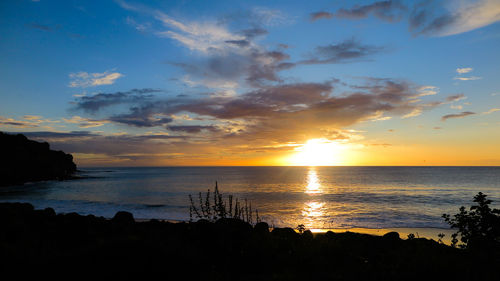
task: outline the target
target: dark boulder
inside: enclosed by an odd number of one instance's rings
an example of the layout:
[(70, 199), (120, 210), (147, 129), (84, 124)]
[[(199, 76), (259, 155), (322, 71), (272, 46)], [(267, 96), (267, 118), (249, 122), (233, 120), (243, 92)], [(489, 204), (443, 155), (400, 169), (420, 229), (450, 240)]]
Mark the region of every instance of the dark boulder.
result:
[(399, 233), (397, 232), (389, 232), (383, 235), (384, 240), (385, 239), (391, 241), (399, 241), (400, 239)]
[(135, 221), (133, 216), (131, 213), (123, 211), (118, 211), (112, 219), (113, 222), (120, 224), (133, 224)]
[(299, 234), (293, 230), (294, 229), (286, 227), (288, 228), (275, 228), (272, 230), (272, 234), (273, 236), (285, 239), (297, 239), (299, 236)]
[(254, 227), (254, 231), (257, 233), (261, 234), (265, 234), (269, 233), (269, 225), (265, 222), (258, 222)]

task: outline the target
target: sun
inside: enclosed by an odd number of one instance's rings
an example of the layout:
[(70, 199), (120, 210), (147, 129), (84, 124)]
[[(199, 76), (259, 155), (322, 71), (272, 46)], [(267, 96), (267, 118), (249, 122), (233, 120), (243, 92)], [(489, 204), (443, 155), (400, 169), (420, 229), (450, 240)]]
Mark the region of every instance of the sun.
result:
[(321, 139), (311, 139), (302, 145), (296, 148), (296, 153), (290, 157), (289, 161), (290, 165), (299, 166), (328, 166), (341, 165), (342, 163), (340, 155), (343, 148), (343, 146), (337, 142), (328, 140), (323, 138)]

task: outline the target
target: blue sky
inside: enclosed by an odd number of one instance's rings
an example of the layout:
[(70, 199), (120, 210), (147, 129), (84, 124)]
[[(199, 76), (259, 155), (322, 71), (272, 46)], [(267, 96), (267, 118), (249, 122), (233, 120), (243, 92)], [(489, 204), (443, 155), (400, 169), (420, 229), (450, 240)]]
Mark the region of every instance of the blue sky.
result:
[(289, 155), (298, 154), (309, 140), (316, 139), (328, 149), (334, 147), (336, 160), (318, 162), (347, 165), (500, 165), (500, 151), (496, 148), (500, 135), (500, 83), (499, 78), (500, 0), (442, 1), (146, 1), (1, 1), (0, 6), (0, 131), (23, 132), (32, 138), (49, 141), (54, 148), (73, 153), (78, 163), (84, 165), (292, 165)]

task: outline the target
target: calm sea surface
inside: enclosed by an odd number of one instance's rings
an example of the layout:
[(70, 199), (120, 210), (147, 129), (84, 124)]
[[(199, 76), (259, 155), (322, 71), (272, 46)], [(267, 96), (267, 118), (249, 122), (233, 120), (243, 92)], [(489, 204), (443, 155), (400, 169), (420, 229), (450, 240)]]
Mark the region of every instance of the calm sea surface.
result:
[(213, 188), (217, 180), (221, 192), (250, 200), (265, 220), (276, 226), (295, 226), (302, 224), (309, 228), (350, 228), (355, 227), (378, 228), (405, 227), (446, 227), (441, 217), (443, 213), (455, 213), (461, 205), (469, 206), (474, 195), (480, 191), (488, 195), (496, 207), (500, 207), (500, 167), (169, 167), (156, 168), (84, 168), (82, 174), (91, 178), (59, 182), (52, 181), (0, 188), (0, 201), (15, 201), (32, 203), (36, 208), (52, 207), (58, 212), (73, 212), (111, 217), (119, 210), (132, 212), (136, 218), (151, 218), (181, 220), (189, 220), (189, 194), (195, 195)]

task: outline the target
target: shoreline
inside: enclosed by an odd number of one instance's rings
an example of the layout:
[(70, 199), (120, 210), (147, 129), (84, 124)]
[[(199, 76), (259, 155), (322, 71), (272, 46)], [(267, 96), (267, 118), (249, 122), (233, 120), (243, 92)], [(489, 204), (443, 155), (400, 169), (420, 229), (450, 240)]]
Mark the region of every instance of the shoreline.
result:
[[(437, 241), (423, 238), (406, 239), (396, 232), (382, 233), (392, 229), (370, 229), (356, 228), (314, 233), (307, 230), (299, 233), (291, 228), (270, 228), (268, 224), (261, 222), (254, 225), (239, 219), (200, 220), (190, 223), (137, 219), (129, 212), (117, 212), (112, 219), (74, 213), (56, 213), (52, 208), (38, 209), (27, 203), (1, 203), (0, 208), (0, 218), (3, 223), (0, 238), (0, 259), (5, 261), (3, 274), (7, 276), (16, 276), (15, 280), (30, 280), (43, 276), (52, 279), (66, 279), (78, 272), (81, 279), (91, 279), (102, 275), (108, 279), (139, 280), (157, 279), (161, 276), (176, 280), (398, 280), (426, 280), (430, 278), (446, 280), (492, 280), (497, 272), (493, 270), (476, 270), (485, 266), (493, 268), (500, 260), (499, 254), (494, 248), (479, 252), (469, 251), (451, 247)], [(404, 228), (396, 228), (403, 234)], [(421, 233), (426, 229), (414, 229)], [(369, 231), (373, 234), (362, 234)]]
[[(389, 227), (377, 228), (355, 227), (352, 228), (305, 228), (315, 234), (323, 234), (329, 231), (336, 233), (342, 233), (351, 232), (355, 233), (382, 236), (390, 232), (396, 232), (400, 234), (401, 239), (406, 239), (410, 233), (414, 234), (416, 238), (424, 238), (438, 241), (438, 234), (442, 233), (446, 235), (442, 240), (443, 244), (450, 245), (451, 243), (451, 235), (457, 231), (450, 228), (424, 227)], [(172, 223), (189, 223), (189, 221), (164, 219), (158, 219), (134, 218), (135, 221), (139, 223), (154, 220)], [(110, 220), (111, 218), (105, 218)], [(295, 229), (296, 232), (299, 232)]]

